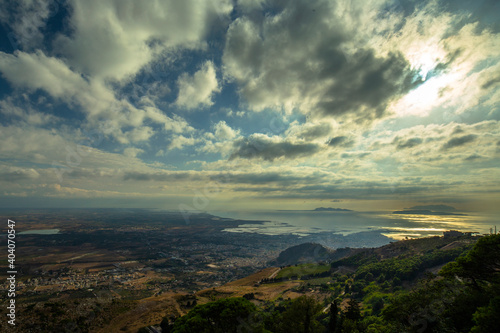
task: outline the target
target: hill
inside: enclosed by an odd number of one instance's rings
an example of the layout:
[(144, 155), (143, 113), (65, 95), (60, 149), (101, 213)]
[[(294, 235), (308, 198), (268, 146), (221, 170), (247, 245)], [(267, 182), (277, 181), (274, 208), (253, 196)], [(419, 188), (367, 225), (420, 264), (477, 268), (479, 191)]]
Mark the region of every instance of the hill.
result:
[(303, 243), (289, 248), (281, 252), (276, 260), (272, 261), (271, 263), (279, 266), (288, 265), (292, 265), (300, 263), (305, 263), (327, 261), (329, 260), (334, 251), (320, 244), (314, 243)]

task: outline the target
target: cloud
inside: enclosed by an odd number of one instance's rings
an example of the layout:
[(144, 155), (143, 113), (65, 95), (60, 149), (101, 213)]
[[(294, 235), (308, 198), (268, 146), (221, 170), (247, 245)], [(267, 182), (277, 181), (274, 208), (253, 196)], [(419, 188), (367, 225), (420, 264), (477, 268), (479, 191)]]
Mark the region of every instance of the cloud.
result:
[[(99, 80), (86, 79), (80, 74), (71, 70), (62, 60), (47, 56), (42, 52), (29, 53), (18, 51), (13, 55), (0, 52), (0, 71), (5, 78), (17, 88), (26, 88), (31, 92), (39, 90), (45, 91), (51, 96), (68, 104), (71, 110), (76, 105), (81, 107), (87, 117), (88, 123), (92, 129), (99, 128), (102, 133), (113, 136), (121, 143), (127, 143), (147, 140), (154, 134), (152, 128), (147, 126), (141, 127), (145, 121), (150, 120), (163, 126), (165, 130), (176, 132), (189, 132), (193, 130), (181, 116), (169, 117), (160, 110), (151, 102), (138, 108), (125, 99), (118, 99), (113, 91)], [(125, 132), (121, 128), (128, 128)]]
[(254, 134), (249, 137), (236, 140), (233, 144), (234, 150), (229, 159), (232, 160), (236, 158), (250, 159), (259, 158), (268, 161), (273, 161), (279, 158), (292, 159), (314, 155), (321, 150), (321, 146), (319, 144), (309, 143), (294, 143), (280, 139), (275, 137), (271, 138), (261, 134)]
[(30, 49), (41, 46), (43, 39), (42, 29), (45, 27), (47, 21), (51, 14), (51, 8), (56, 11), (58, 7), (52, 0), (19, 0), (14, 2), (7, 0), (0, 0), (0, 6), (2, 9), (0, 12), (0, 22), (9, 27), (12, 31), (7, 36), (11, 44), (14, 49)]
[(360, 152), (358, 153), (342, 153), (340, 156), (341, 158), (354, 159), (358, 160), (370, 155), (372, 153), (368, 152)]
[(138, 4), (132, 0), (115, 1), (111, 0), (72, 0), (69, 4), (71, 8), (70, 23), (73, 29), (71, 35), (59, 35), (55, 43), (56, 50), (66, 58), (71, 66), (84, 73), (96, 78), (119, 80), (123, 80), (136, 73), (144, 66), (164, 52), (186, 49), (201, 49), (204, 44), (204, 39), (212, 25), (219, 23), (231, 12), (232, 8), (231, 2), (227, 0), (215, 0), (211, 1), (195, 0), (178, 1), (174, 0), (155, 1)]
[(258, 10), (262, 10), (262, 8), (266, 0), (238, 0), (237, 3), (237, 8), (242, 11), (245, 12), (250, 12)]
[(354, 113), (358, 120), (368, 120), (382, 117), (385, 113), (389, 102), (407, 92), (413, 87), (409, 70), (409, 65), (401, 54), (391, 54), (385, 59), (376, 57), (371, 49), (354, 55), (353, 63), (349, 63), (340, 73), (331, 76), (336, 78), (336, 83), (330, 85), (317, 106), (319, 112), (323, 115), (340, 115)]
[(336, 136), (329, 140), (328, 145), (332, 147), (349, 147), (353, 145), (354, 143), (354, 141), (350, 139), (346, 136)]
[[(103, 98), (111, 98), (107, 89), (101, 90), (102, 86), (94, 85), (86, 80), (80, 75), (72, 71), (62, 60), (52, 57), (48, 57), (41, 50), (34, 53), (29, 53), (17, 51), (13, 54), (7, 54), (0, 51), (0, 70), (3, 76), (16, 87), (25, 87), (31, 90), (43, 89), (48, 92), (51, 96), (64, 99), (69, 103), (75, 98), (78, 92), (94, 93)], [(89, 96), (81, 95), (77, 95), (82, 99), (90, 98)]]
[(296, 1), (285, 6), (274, 5), (273, 13), (260, 20), (245, 16), (236, 19), (229, 28), (223, 58), (224, 75), (238, 84), (240, 94), (254, 111), (266, 108), (284, 108), (288, 110), (295, 108), (318, 117), (332, 116), (364, 122), (383, 116), (390, 101), (411, 89), (413, 73), (408, 62), (400, 53), (379, 55), (365, 44), (356, 45), (356, 49), (347, 56), (344, 47), (352, 40), (356, 30), (349, 30), (345, 21), (361, 19), (354, 12), (346, 17), (342, 16), (334, 2), (322, 1)]
[[(492, 26), (479, 21), (474, 16), (470, 5), (460, 1), (430, 1), (421, 3), (413, 14), (405, 17), (401, 22), (399, 32), (377, 37), (378, 41), (373, 43), (381, 50), (398, 50), (405, 55), (412, 67), (418, 71), (420, 77), (424, 80), (419, 87), (403, 98), (391, 105), (390, 109), (401, 116), (410, 115), (429, 116), (434, 109), (441, 107), (449, 108), (446, 114), (460, 115), (470, 111), (483, 112), (482, 107), (489, 111), (492, 105), (498, 102), (500, 96), (494, 94), (492, 88), (498, 75), (498, 66), (500, 41)], [(460, 10), (449, 11), (457, 3), (464, 7)], [(447, 9), (442, 10), (444, 2)]]
[(195, 172), (187, 171), (168, 171), (163, 171), (148, 172), (138, 171), (129, 171), (125, 172), (123, 176), (123, 180), (128, 181), (128, 180), (137, 181), (178, 181), (193, 180), (198, 181), (204, 178)]
[(483, 158), (483, 156), (477, 154), (473, 154), (469, 156), (464, 159), (466, 161), (472, 161)]
[[(251, 184), (255, 185), (268, 184), (274, 184), (283, 187), (295, 186), (297, 184), (306, 184), (312, 182), (321, 181), (328, 177), (326, 173), (312, 172), (308, 170), (301, 169), (300, 171), (296, 170), (274, 170), (265, 170), (258, 172), (254, 171), (240, 172), (230, 172), (218, 175), (219, 178), (230, 184)], [(254, 190), (258, 191), (258, 187)]]
[[(104, 176), (109, 177), (118, 174), (120, 170), (137, 169), (149, 169), (140, 159), (129, 157), (135, 153), (140, 153), (138, 148), (131, 148), (124, 154), (107, 152), (98, 148), (102, 139), (99, 135), (94, 137), (88, 136), (81, 131), (68, 127), (60, 127), (58, 131), (28, 126), (21, 124), (22, 126), (13, 125), (9, 126), (0, 126), (0, 141), (4, 144), (0, 145), (0, 155), (6, 159), (19, 161), (22, 165), (33, 165), (33, 169), (42, 176), (38, 179), (45, 182), (58, 182), (62, 181), (57, 175), (56, 170), (62, 171), (63, 182), (69, 177), (83, 178), (85, 182), (91, 182)], [(115, 187), (120, 184), (107, 184), (103, 186)]]
[(39, 178), (40, 174), (36, 170), (32, 168), (24, 168), (8, 166), (0, 166), (0, 181), (15, 182), (26, 180), (33, 180)]
[(191, 146), (198, 142), (198, 140), (192, 137), (186, 137), (182, 135), (177, 135), (172, 138), (170, 143), (168, 147), (168, 149), (181, 149), (186, 146)]
[(220, 91), (220, 90), (216, 76), (216, 72), (213, 64), (210, 60), (201, 66), (203, 67), (192, 76), (187, 75), (186, 73), (180, 76), (177, 83), (179, 88), (179, 93), (175, 104), (181, 108), (192, 109), (199, 107), (204, 107), (213, 105), (212, 98), (213, 94)]
[(204, 137), (200, 141), (202, 142), (202, 146), (196, 149), (199, 152), (220, 154), (224, 158), (228, 157), (233, 149), (233, 141), (240, 137), (240, 130), (235, 130), (228, 125), (224, 120), (220, 120), (217, 124), (213, 125), (213, 132), (208, 132), (204, 133)]
[[(470, 169), (473, 162), (474, 170), (491, 170), (491, 166), (499, 162), (495, 144), (500, 133), (497, 121), (484, 121), (476, 124), (459, 124), (462, 130), (461, 134), (452, 134), (457, 128), (457, 123), (419, 125), (396, 130), (389, 125), (383, 126), (362, 136), (357, 137), (356, 147), (341, 155), (342, 159), (330, 159), (330, 165), (337, 170), (350, 170), (344, 175), (348, 177), (363, 174), (370, 177), (381, 175), (391, 180), (393, 185), (398, 187), (402, 185), (403, 179), (407, 177), (413, 179), (405, 186), (410, 186), (416, 183), (416, 176), (426, 179), (440, 179), (445, 184), (469, 184), (462, 187), (464, 191), (471, 187), (488, 186), (482, 177), (472, 175)], [(477, 136), (474, 141), (455, 148), (443, 148), (451, 139), (469, 135)], [(413, 138), (422, 138), (422, 143), (414, 145)], [(398, 148), (398, 145), (413, 147)], [(392, 121), (387, 118), (386, 122)]]
[(64, 160), (66, 153), (64, 148), (68, 145), (69, 134), (62, 128), (56, 133), (52, 131), (23, 125), (19, 126), (15, 125), (10, 126), (0, 126), (0, 141), (3, 143), (0, 146), (0, 154), (5, 158), (19, 160), (24, 162), (39, 163), (46, 163), (50, 164), (53, 160)]
[(413, 148), (423, 143), (423, 139), (418, 137), (413, 137), (415, 138), (410, 138), (406, 140), (403, 142), (398, 141), (397, 144), (397, 149)]
[(287, 137), (294, 137), (308, 141), (314, 140), (326, 137), (331, 133), (332, 129), (332, 125), (328, 122), (320, 122), (320, 123), (309, 121), (299, 125), (296, 121), (290, 124), (290, 126), (285, 133)]
[(391, 198), (402, 195), (419, 197), (423, 193), (427, 196), (427, 192), (433, 190), (435, 191), (444, 189), (444, 187), (438, 187), (432, 188), (424, 186), (398, 186), (393, 189), (382, 183), (378, 184), (364, 184), (360, 183), (353, 186), (315, 185), (307, 185), (294, 187), (292, 191), (278, 187), (260, 187), (256, 188), (250, 187), (238, 187), (234, 189), (235, 191), (246, 192), (256, 192), (261, 196), (268, 198), (293, 199), (338, 199), (342, 200), (349, 199), (374, 200), (382, 200)]
[(123, 180), (132, 181), (178, 182), (189, 181), (199, 182), (202, 181), (206, 183), (211, 181), (216, 183), (220, 186), (226, 185), (228, 186), (236, 184), (250, 184), (254, 185), (269, 184), (273, 184), (281, 186), (289, 186), (299, 184), (307, 184), (314, 181), (319, 181), (325, 178), (327, 174), (306, 172), (305, 174), (290, 170), (282, 171), (271, 170), (259, 171), (228, 172), (222, 171), (171, 171), (163, 170), (161, 171), (153, 171), (149, 172), (139, 171), (128, 171), (123, 174)]
[(123, 153), (124, 153), (125, 156), (130, 157), (135, 157), (140, 154), (144, 153), (144, 150), (142, 149), (131, 147), (127, 148), (125, 148)]
[[(15, 53), (0, 52), (0, 74), (9, 84), (0, 103), (0, 156), (0, 175), (4, 196), (53, 197), (58, 204), (67, 195), (86, 203), (117, 205), (118, 200), (89, 200), (94, 194), (100, 198), (129, 198), (131, 204), (158, 205), (176, 209), (172, 202), (191, 201), (194, 192), (210, 182), (219, 182), (224, 189), (220, 194), (239, 207), (254, 205), (261, 197), (271, 206), (269, 198), (294, 199), (292, 205), (308, 199), (341, 200), (364, 199), (411, 200), (442, 202), (445, 196), (476, 199), (498, 190), (490, 180), (497, 177), (500, 148), (499, 106), (500, 41), (497, 26), (478, 21), (465, 10), (453, 11), (441, 1), (401, 1), (299, 0), (291, 2), (259, 0), (220, 0), (152, 1), (139, 5), (131, 0), (70, 0), (58, 9), (55, 1), (20, 0), (18, 5), (0, 0), (7, 10), (0, 12), (0, 20), (6, 31), (14, 33)], [(191, 114), (185, 110), (206, 109), (204, 113)]]
[(18, 107), (11, 97), (0, 101), (0, 112), (14, 121), (18, 121), (24, 123), (28, 125), (36, 126), (40, 126), (50, 124), (55, 124), (61, 121), (62, 119), (47, 113), (40, 112), (35, 110), (26, 102), (22, 107)]
[(476, 140), (477, 136), (473, 134), (469, 134), (469, 135), (460, 136), (460, 137), (453, 138), (446, 142), (441, 148), (445, 150), (448, 149), (465, 145)]
[(214, 127), (214, 133), (215, 137), (219, 140), (229, 140), (233, 139), (237, 136), (239, 135), (239, 131), (236, 131), (229, 127), (226, 122), (222, 120), (222, 121), (218, 122)]
[(496, 85), (500, 84), (500, 75), (499, 77), (495, 77), (489, 80), (483, 84), (481, 86), (482, 89), (486, 89), (485, 90), (495, 86)]
[(94, 189), (88, 189), (76, 187), (64, 186), (57, 184), (47, 184), (45, 185), (41, 185), (38, 193), (45, 197), (64, 198), (83, 198), (87, 199), (100, 198), (112, 198), (135, 197), (136, 199), (140, 197), (147, 197), (149, 194), (143, 194), (135, 192), (125, 192), (115, 191), (104, 189), (100, 190)]

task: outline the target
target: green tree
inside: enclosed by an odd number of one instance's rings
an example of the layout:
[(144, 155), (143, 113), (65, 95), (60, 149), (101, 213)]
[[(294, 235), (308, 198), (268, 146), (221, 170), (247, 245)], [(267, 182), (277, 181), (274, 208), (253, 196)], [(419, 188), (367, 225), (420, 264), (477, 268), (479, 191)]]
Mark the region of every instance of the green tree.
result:
[(383, 308), (384, 306), (384, 299), (381, 297), (374, 297), (372, 301), (372, 312), (373, 314), (378, 315)]
[(472, 333), (489, 333), (498, 331), (498, 320), (500, 313), (500, 297), (496, 297), (490, 301), (489, 305), (484, 307), (480, 307), (473, 316), (473, 319), (476, 324), (471, 330)]
[(244, 298), (227, 298), (195, 307), (186, 315), (176, 320), (173, 328), (172, 333), (191, 333), (195, 332), (206, 333), (258, 332), (263, 332), (263, 321), (258, 319), (259, 314), (255, 305)]
[(414, 332), (495, 332), (495, 320), (500, 312), (500, 306), (494, 299), (500, 299), (500, 234), (480, 238), (469, 252), (443, 267), (439, 274), (445, 279), (436, 279), (430, 275), (427, 279), (421, 280), (420, 285), (409, 293), (400, 294), (392, 298), (389, 305), (382, 310), (383, 317), (397, 327), (399, 331)]
[(321, 304), (317, 303), (314, 298), (306, 296), (301, 296), (293, 301), (282, 314), (281, 319), (280, 332), (287, 333), (291, 332), (302, 333), (311, 333), (320, 332), (324, 330), (316, 319), (322, 309)]
[(333, 333), (335, 332), (337, 328), (338, 316), (338, 306), (336, 300), (335, 300), (331, 303), (330, 308), (330, 317), (328, 329), (328, 332)]
[(342, 324), (342, 328), (341, 332), (344, 333), (360, 333), (357, 322), (347, 318), (345, 318)]
[(160, 328), (162, 329), (162, 333), (170, 333), (172, 329), (172, 322), (173, 322), (176, 320), (171, 318), (166, 317), (165, 316), (160, 324)]
[(351, 298), (348, 303), (347, 312), (346, 310), (345, 316), (346, 318), (355, 322), (361, 319), (361, 314), (358, 302), (354, 299)]
[(457, 258), (455, 261), (448, 264), (441, 270), (440, 275), (447, 277), (453, 277), (457, 276), (464, 279), (471, 281), (474, 286), (478, 288), (490, 285), (493, 281), (497, 286), (500, 282), (500, 234), (481, 237), (471, 251), (465, 256)]

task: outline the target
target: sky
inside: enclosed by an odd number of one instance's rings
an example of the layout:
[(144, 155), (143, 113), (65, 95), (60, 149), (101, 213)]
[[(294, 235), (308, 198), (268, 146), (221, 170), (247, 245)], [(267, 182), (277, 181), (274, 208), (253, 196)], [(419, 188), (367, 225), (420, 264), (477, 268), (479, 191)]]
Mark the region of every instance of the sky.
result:
[(313, 209), (317, 207), (338, 207), (356, 210), (394, 210), (417, 205), (450, 205), (461, 211), (499, 212), (500, 199), (500, 6), (498, 1), (299, 0), (295, 1), (237, 0), (132, 1), (128, 0), (1, 0), (0, 7), (0, 207), (128, 207), (209, 211), (273, 209)]

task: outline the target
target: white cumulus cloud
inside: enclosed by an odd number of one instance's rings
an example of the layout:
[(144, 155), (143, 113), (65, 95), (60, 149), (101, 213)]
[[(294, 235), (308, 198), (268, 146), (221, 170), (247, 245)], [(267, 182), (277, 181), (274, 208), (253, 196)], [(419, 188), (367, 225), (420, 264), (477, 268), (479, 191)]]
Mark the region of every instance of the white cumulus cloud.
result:
[(212, 97), (214, 93), (220, 91), (216, 75), (216, 71), (212, 62), (208, 61), (203, 64), (202, 68), (191, 76), (184, 74), (178, 79), (179, 94), (175, 103), (180, 107), (189, 109), (193, 109), (199, 107), (213, 106)]

